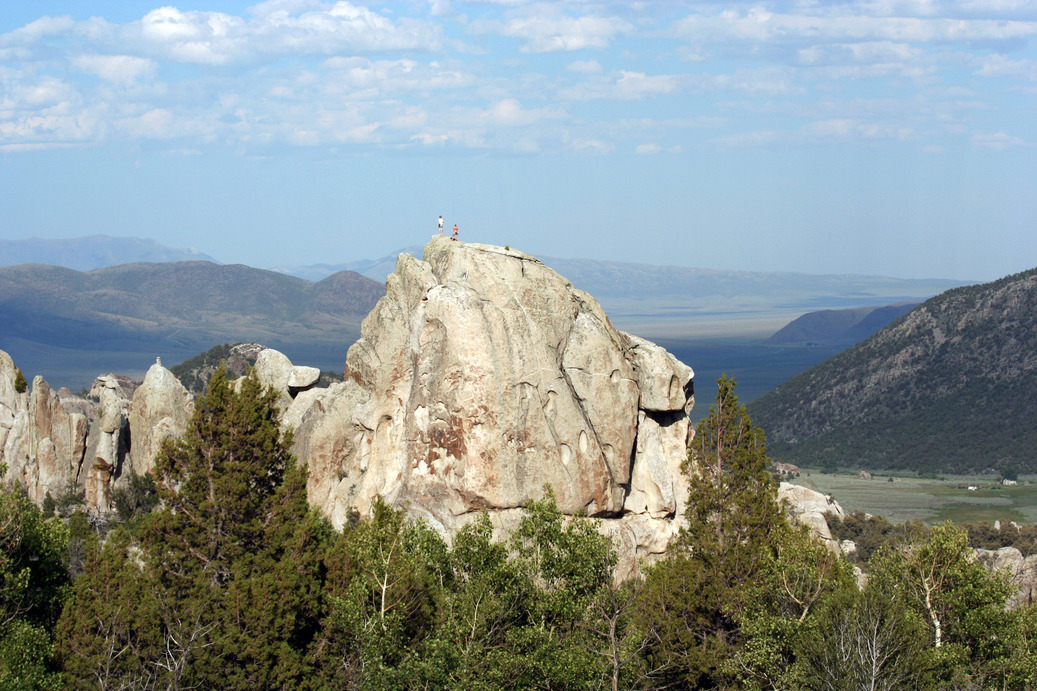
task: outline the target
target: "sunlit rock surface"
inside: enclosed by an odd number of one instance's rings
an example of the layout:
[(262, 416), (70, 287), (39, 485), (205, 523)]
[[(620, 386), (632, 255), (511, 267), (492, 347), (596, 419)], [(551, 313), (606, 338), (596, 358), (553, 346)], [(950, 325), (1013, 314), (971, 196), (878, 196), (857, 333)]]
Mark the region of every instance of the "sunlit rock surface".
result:
[(361, 339), (347, 352), (345, 383), (296, 395), (284, 416), (296, 430), (296, 453), (310, 466), (309, 497), (340, 527), (354, 508), (366, 516), (376, 494), (424, 518), (449, 535), (483, 509), (504, 529), (520, 508), (552, 486), (562, 512), (604, 518), (604, 530), (618, 536), (630, 556), (660, 552), (676, 529), (688, 493), (680, 468), (688, 445), (692, 370), (658, 346), (615, 329), (596, 300), (529, 255), (513, 250), (434, 237), (420, 260), (401, 254), (384, 296), (363, 323)]

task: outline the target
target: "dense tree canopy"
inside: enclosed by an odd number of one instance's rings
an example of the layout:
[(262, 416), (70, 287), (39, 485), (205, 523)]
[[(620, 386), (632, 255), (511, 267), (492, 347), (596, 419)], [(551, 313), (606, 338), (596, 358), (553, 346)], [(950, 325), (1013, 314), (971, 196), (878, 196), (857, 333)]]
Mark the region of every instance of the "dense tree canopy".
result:
[(372, 515), (335, 531), (306, 504), (305, 473), (289, 454), (289, 439), (279, 432), (275, 398), (252, 378), (231, 383), (220, 370), (199, 402), (188, 433), (163, 449), (153, 481), (136, 477), (119, 499), (122, 522), (98, 536), (82, 511), (47, 518), (16, 489), (0, 492), (0, 689), (441, 689), (471, 691), (506, 689), (1028, 689), (1037, 684), (1037, 609), (1004, 610), (1008, 587), (1002, 575), (987, 573), (972, 556), (964, 528), (874, 525), (863, 519), (842, 526), (875, 537), (870, 558), (857, 562), (870, 574), (866, 587), (857, 586), (850, 563), (788, 522), (769, 474), (763, 436), (734, 395), (734, 381), (721, 378), (717, 403), (699, 426), (686, 466), (691, 492), (684, 529), (665, 557), (643, 568), (645, 578), (615, 582), (615, 548), (590, 518), (562, 516), (549, 486), (509, 531), (498, 532), (488, 515), (477, 516), (449, 542), (401, 508), (377, 499)]

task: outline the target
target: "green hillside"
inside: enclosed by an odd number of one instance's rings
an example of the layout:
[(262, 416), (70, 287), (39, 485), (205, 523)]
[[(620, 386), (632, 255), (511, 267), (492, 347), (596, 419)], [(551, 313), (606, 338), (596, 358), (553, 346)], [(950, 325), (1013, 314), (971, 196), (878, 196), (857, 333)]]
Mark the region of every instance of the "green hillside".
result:
[(1037, 268), (990, 283), (951, 290), (929, 300), (872, 337), (784, 383), (750, 405), (755, 421), (767, 430), (770, 452), (777, 458), (794, 463), (945, 472), (1012, 467), (1028, 471), (1037, 469), (1034, 449), (1037, 444)]

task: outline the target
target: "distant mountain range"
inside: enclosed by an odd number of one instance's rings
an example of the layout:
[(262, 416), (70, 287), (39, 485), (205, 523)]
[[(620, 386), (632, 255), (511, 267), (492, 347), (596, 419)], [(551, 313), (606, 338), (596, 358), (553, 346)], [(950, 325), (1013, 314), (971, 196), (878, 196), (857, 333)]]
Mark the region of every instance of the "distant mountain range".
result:
[[(599, 260), (538, 257), (544, 263), (571, 281), (575, 286), (592, 294), (597, 298), (635, 299), (679, 296), (685, 300), (701, 299), (737, 302), (762, 299), (770, 303), (783, 299), (801, 308), (826, 306), (831, 302), (862, 304), (881, 298), (930, 296), (966, 282), (944, 279), (908, 279), (855, 275), (824, 275), (783, 272), (753, 272), (642, 264)], [(382, 282), (394, 269), (398, 255), (405, 252), (420, 258), (424, 247), (413, 245), (376, 260), (364, 260), (340, 264), (318, 264), (302, 266), (278, 266), (274, 270), (310, 280), (318, 280), (336, 271), (350, 270)]]
[(1021, 472), (1037, 471), (1037, 329), (1037, 273), (1036, 269), (985, 284), (953, 289), (927, 301), (866, 340), (779, 385), (749, 406), (754, 421), (767, 431), (769, 453), (782, 460), (809, 465), (832, 465), (878, 469), (900, 468), (941, 472), (1011, 467)]
[[(189, 278), (173, 264), (140, 264), (183, 250), (171, 250), (149, 240), (96, 236), (66, 241), (6, 241), (20, 250), (0, 255), (0, 263), (28, 263), (88, 267), (106, 265), (97, 276), (58, 271), (53, 267), (11, 267), (2, 270), (19, 288), (0, 300), (0, 348), (9, 351), (26, 374), (43, 373), (54, 385), (88, 386), (95, 375), (110, 371), (139, 376), (159, 354), (171, 365), (222, 343), (257, 341), (282, 350), (297, 362), (340, 372), (345, 352), (358, 335), (359, 322), (383, 288), (385, 276), (394, 269), (399, 251), (378, 259), (262, 270), (209, 264)], [(703, 400), (708, 400), (708, 385), (723, 372), (740, 375), (740, 395), (747, 401), (831, 354), (840, 346), (792, 344), (779, 349), (759, 345), (763, 339), (810, 310), (853, 308), (927, 298), (962, 282), (947, 280), (905, 280), (880, 277), (727, 271), (577, 259), (542, 258), (544, 262), (596, 297), (619, 328), (656, 341), (696, 368)], [(333, 306), (325, 308), (308, 303), (334, 284), (338, 301), (358, 307), (344, 317)], [(135, 274), (138, 288), (96, 287), (113, 276)], [(115, 270), (105, 259), (133, 262), (136, 268)], [(256, 295), (278, 295), (283, 289), (296, 297), (261, 299)], [(401, 250), (421, 257), (423, 246)], [(200, 292), (179, 290), (185, 283), (195, 285)], [(337, 285), (350, 275), (353, 286)], [(362, 284), (357, 273), (375, 279)]]
[(128, 237), (114, 237), (103, 234), (83, 237), (64, 239), (46, 239), (0, 240), (0, 266), (34, 263), (65, 267), (81, 271), (87, 271), (125, 263), (146, 262), (169, 262), (199, 260), (220, 263), (213, 258), (193, 249), (175, 249), (167, 247), (153, 240)]
[(274, 267), (272, 270), (313, 281), (318, 281), (334, 273), (341, 271), (353, 271), (377, 281), (383, 283), (388, 275), (394, 271), (398, 255), (404, 253), (421, 258), (424, 246), (410, 246), (377, 259), (366, 259), (337, 264), (285, 265)]
[(160, 355), (172, 364), (222, 343), (256, 341), (283, 351), (292, 358), (327, 370), (341, 370), (348, 347), (359, 337), (359, 324), (385, 291), (381, 284), (352, 272), (338, 272), (316, 283), (274, 272), (240, 265), (219, 265), (202, 261), (166, 263), (132, 263), (85, 272), (33, 263), (0, 268), (0, 348), (8, 352), (29, 377), (43, 372), (52, 383), (87, 385), (93, 377), (111, 370), (137, 377)]
[[(763, 339), (806, 312), (827, 309), (868, 308), (902, 302), (918, 302), (966, 282), (943, 279), (906, 279), (853, 275), (820, 275), (785, 272), (747, 272), (581, 259), (540, 257), (542, 261), (568, 279), (577, 287), (594, 295), (619, 327), (647, 338), (670, 342), (675, 339), (747, 336)], [(393, 271), (400, 251), (421, 257), (423, 247), (409, 247), (382, 258), (334, 265), (282, 266), (274, 269), (314, 281), (336, 270), (352, 270), (382, 282)], [(878, 323), (885, 317), (876, 313)], [(856, 341), (839, 341), (845, 345)]]

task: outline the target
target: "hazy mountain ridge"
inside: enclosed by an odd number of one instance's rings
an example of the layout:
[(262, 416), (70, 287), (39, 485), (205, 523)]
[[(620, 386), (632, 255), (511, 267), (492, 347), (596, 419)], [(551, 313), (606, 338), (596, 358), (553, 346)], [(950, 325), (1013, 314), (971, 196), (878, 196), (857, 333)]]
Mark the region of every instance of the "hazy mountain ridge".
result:
[[(685, 298), (766, 296), (770, 299), (777, 297), (782, 306), (810, 307), (827, 304), (829, 297), (835, 301), (860, 303), (878, 297), (892, 301), (930, 296), (967, 282), (948, 279), (902, 279), (879, 276), (742, 271), (584, 259), (545, 257), (539, 259), (582, 289), (598, 297), (623, 299), (668, 296)], [(407, 247), (377, 260), (364, 260), (339, 264), (318, 264), (302, 266), (279, 266), (273, 270), (313, 280), (334, 271), (351, 270), (379, 281), (394, 270), (397, 256), (404, 252), (421, 259), (422, 247)]]
[(778, 386), (750, 406), (755, 421), (767, 430), (771, 453), (792, 462), (944, 471), (999, 467), (1034, 468), (1032, 449), (1037, 442), (1037, 273), (1036, 269), (984, 284), (953, 289), (931, 299), (865, 341)]
[(43, 239), (35, 238), (15, 240), (0, 240), (0, 266), (36, 263), (58, 266), (84, 271), (126, 263), (143, 262), (170, 262), (199, 260), (220, 263), (215, 259), (192, 248), (180, 249), (171, 248), (149, 239), (94, 235), (82, 237), (63, 239)]
[[(341, 295), (367, 291), (372, 304), (397, 262), (398, 252), (377, 259), (267, 271), (229, 264), (224, 275), (192, 278), (187, 268), (173, 271), (161, 264), (136, 264), (133, 290), (95, 287), (97, 279), (53, 267), (8, 267), (23, 282), (42, 281), (43, 288), (19, 288), (19, 300), (3, 298), (4, 281), (0, 279), (0, 321), (13, 327), (0, 333), (0, 346), (16, 357), (28, 374), (43, 373), (50, 381), (73, 388), (89, 385), (97, 374), (111, 370), (140, 377), (158, 354), (167, 362), (183, 361), (220, 343), (257, 341), (286, 353), (295, 361), (340, 372), (347, 348), (358, 338), (362, 309), (344, 319)], [(961, 282), (941, 279), (918, 281), (874, 277), (744, 272), (574, 259), (545, 259), (545, 263), (597, 298), (618, 328), (661, 343), (696, 368), (706, 389), (722, 372), (738, 375), (743, 400), (752, 400), (785, 379), (822, 360), (840, 346), (769, 348), (758, 343), (807, 311), (925, 299)], [(282, 288), (297, 292), (308, 286), (305, 305), (278, 296)], [(66, 294), (97, 293), (90, 308)], [(108, 242), (130, 248), (126, 238), (103, 238)], [(406, 248), (411, 256), (420, 257), (424, 247)], [(372, 284), (357, 274), (362, 271), (377, 277)], [(302, 278), (283, 274), (297, 269)], [(332, 271), (343, 267), (356, 273)], [(128, 280), (127, 269), (117, 270)]]
[(919, 305), (916, 301), (891, 305), (840, 310), (826, 310), (810, 312), (798, 318), (780, 330), (763, 343), (766, 345), (808, 344), (813, 345), (829, 344), (840, 345), (852, 345), (872, 335)]

